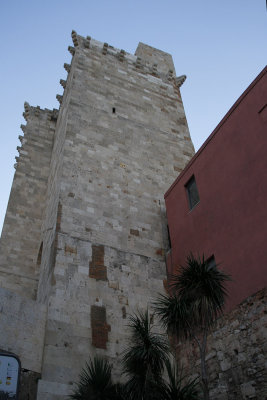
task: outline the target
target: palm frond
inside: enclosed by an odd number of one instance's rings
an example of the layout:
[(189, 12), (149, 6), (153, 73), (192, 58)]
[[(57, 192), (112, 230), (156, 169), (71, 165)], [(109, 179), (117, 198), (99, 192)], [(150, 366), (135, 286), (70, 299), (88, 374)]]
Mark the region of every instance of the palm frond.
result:
[[(176, 335), (179, 339), (193, 337), (197, 343), (200, 349), (201, 359), (201, 376), (204, 393), (208, 393), (208, 386), (206, 376), (206, 370), (205, 357), (208, 331), (222, 311), (224, 304), (224, 300), (227, 294), (225, 283), (230, 280), (229, 276), (221, 271), (215, 266), (210, 264), (203, 255), (202, 259), (199, 257), (195, 258), (191, 253), (187, 258), (185, 266), (182, 266), (176, 274), (170, 277), (170, 295), (159, 295), (158, 299), (154, 302), (154, 308), (155, 312), (159, 317), (162, 324), (169, 333)], [(169, 375), (169, 384), (167, 392), (169, 393), (169, 399), (189, 399), (198, 398), (190, 394), (190, 389), (195, 390), (194, 382), (189, 383), (188, 387), (178, 388), (177, 385), (180, 381), (175, 370), (171, 370), (167, 363), (166, 367)], [(177, 390), (182, 390), (178, 397)]]
[(90, 400), (117, 400), (121, 397), (118, 394), (116, 387), (112, 382), (111, 375), (111, 367), (107, 361), (98, 357), (93, 358), (95, 359), (89, 359), (85, 366), (82, 370), (79, 378), (79, 382), (76, 383), (74, 391), (70, 398), (74, 400), (86, 400), (90, 398)]
[(139, 374), (133, 374), (128, 380), (125, 385), (125, 391), (126, 395), (125, 399), (130, 400), (163, 400), (166, 392), (166, 388), (163, 379), (156, 380), (151, 373), (146, 376), (141, 373)]
[(230, 277), (215, 266), (210, 266), (204, 256), (200, 257), (194, 257), (191, 252), (187, 258), (186, 264), (179, 269), (179, 273), (171, 276), (170, 281), (171, 290), (179, 297), (191, 303), (193, 312), (197, 323), (201, 325), (212, 323), (222, 311), (227, 291), (225, 286), (225, 282), (230, 280)]
[(168, 383), (166, 387), (166, 391), (165, 400), (199, 400), (198, 389), (198, 379), (193, 379), (187, 380), (183, 373), (183, 370), (179, 368), (177, 361), (174, 358), (171, 363), (170, 358), (166, 363), (166, 368), (168, 379)]
[(191, 304), (187, 301), (183, 299), (176, 295), (171, 296), (167, 295), (159, 294), (158, 298), (153, 302), (153, 308), (156, 314), (157, 314), (162, 325), (167, 331), (170, 334), (175, 334), (181, 338), (187, 338), (191, 337), (194, 320), (192, 319), (192, 315)]
[(130, 315), (129, 324), (131, 336), (131, 341), (128, 348), (123, 352), (123, 369), (127, 375), (135, 374), (137, 372), (143, 369), (145, 374), (149, 369), (153, 375), (160, 375), (164, 367), (164, 363), (168, 356), (169, 348), (168, 342), (166, 340), (165, 336), (153, 332), (153, 327), (150, 321), (148, 310), (144, 313), (140, 312), (131, 316)]
[(154, 399), (163, 400), (164, 385), (164, 381), (162, 377), (165, 363), (168, 357), (169, 349), (169, 345), (165, 337), (153, 331), (153, 325), (149, 316), (148, 311), (144, 312), (140, 312), (129, 317), (129, 324), (131, 336), (128, 348), (124, 351), (122, 361), (124, 374), (126, 374), (128, 380), (125, 386), (128, 396), (128, 400), (147, 400)]

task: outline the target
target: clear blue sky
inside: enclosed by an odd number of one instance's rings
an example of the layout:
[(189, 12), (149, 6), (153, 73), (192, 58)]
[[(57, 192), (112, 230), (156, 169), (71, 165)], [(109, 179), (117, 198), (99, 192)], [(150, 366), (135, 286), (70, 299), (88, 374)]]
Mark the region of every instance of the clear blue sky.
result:
[(193, 142), (197, 150), (236, 100), (266, 64), (267, 34), (267, 16), (265, 0), (133, 0), (1, 0), (0, 7), (1, 57), (0, 68), (1, 90), (0, 101), (1, 134), (0, 159), (1, 186), (0, 207), (0, 231), (2, 225), (13, 177), (16, 149), (19, 144), (20, 124), (25, 123), (22, 116), (24, 100), (33, 105), (39, 105), (43, 108), (58, 108), (56, 94), (62, 94), (62, 88), (59, 84), (59, 80), (67, 76), (62, 64), (71, 60), (67, 49), (72, 43), (70, 34), (73, 29), (83, 36), (88, 35), (134, 54), (139, 41), (173, 54), (177, 77), (186, 73), (187, 79), (182, 88), (182, 96)]

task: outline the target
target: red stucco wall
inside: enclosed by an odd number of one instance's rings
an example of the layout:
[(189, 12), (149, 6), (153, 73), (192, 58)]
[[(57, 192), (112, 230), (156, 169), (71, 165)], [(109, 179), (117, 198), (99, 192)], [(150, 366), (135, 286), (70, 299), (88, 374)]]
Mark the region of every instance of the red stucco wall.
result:
[[(227, 305), (228, 310), (232, 308), (246, 298), (267, 285), (267, 69), (266, 67), (238, 100), (177, 179), (165, 195), (172, 250), (168, 258), (168, 270), (172, 272), (179, 265), (184, 264), (187, 255), (192, 251), (194, 255), (203, 254), (208, 257), (214, 254), (216, 262), (220, 264), (220, 268), (231, 274), (233, 281), (229, 285), (229, 299)], [(196, 180), (200, 199), (199, 203), (190, 212), (185, 185), (193, 174)]]

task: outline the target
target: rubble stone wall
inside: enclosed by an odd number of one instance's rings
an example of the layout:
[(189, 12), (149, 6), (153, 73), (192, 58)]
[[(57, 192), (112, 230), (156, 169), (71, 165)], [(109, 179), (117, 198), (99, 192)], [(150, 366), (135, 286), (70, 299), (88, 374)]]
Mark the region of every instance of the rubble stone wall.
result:
[[(265, 288), (247, 299), (231, 312), (219, 320), (217, 326), (209, 336), (208, 340), (207, 361), (210, 390), (210, 395), (212, 400), (243, 400), (250, 399), (265, 400), (267, 396), (267, 291)], [(197, 377), (200, 369), (200, 363), (198, 349), (194, 344), (185, 343), (181, 343), (177, 349), (178, 358), (184, 366), (187, 373)]]

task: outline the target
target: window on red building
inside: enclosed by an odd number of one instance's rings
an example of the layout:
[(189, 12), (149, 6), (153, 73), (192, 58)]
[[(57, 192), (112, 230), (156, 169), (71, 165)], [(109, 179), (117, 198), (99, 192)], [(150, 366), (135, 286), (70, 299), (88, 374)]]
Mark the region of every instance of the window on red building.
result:
[(185, 187), (187, 192), (188, 197), (189, 205), (190, 210), (194, 208), (199, 202), (200, 201), (197, 187), (196, 182), (194, 175), (190, 178), (190, 180), (186, 183)]

